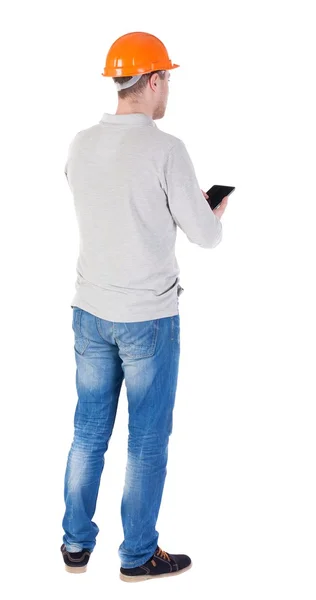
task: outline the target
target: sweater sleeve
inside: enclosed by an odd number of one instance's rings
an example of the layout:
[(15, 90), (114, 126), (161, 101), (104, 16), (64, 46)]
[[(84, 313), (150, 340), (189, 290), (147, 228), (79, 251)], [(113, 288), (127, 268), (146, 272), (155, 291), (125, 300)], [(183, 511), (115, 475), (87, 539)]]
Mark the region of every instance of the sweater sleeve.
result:
[(213, 248), (218, 245), (222, 238), (222, 225), (220, 220), (211, 209), (204, 196), (200, 188), (192, 161), (184, 143), (179, 139), (177, 143), (170, 149), (167, 159), (165, 169), (165, 174), (169, 209), (175, 222), (186, 235), (190, 241), (204, 248)]

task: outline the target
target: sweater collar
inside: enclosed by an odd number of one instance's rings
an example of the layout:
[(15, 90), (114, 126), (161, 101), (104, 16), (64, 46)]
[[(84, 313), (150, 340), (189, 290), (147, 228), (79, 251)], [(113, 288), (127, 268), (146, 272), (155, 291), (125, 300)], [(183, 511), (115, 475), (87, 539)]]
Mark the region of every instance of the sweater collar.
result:
[(112, 114), (105, 112), (101, 118), (100, 123), (105, 123), (135, 125), (149, 125), (155, 127), (157, 126), (154, 121), (151, 117), (144, 113), (139, 113), (117, 114)]

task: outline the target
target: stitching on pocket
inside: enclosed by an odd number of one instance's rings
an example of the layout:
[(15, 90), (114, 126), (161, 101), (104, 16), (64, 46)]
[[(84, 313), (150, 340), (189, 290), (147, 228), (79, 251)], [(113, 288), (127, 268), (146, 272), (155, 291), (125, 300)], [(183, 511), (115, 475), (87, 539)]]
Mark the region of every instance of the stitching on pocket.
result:
[(75, 341), (74, 346), (76, 351), (81, 355), (83, 355), (85, 351), (88, 347), (90, 343), (90, 340), (82, 336), (77, 336), (79, 335), (75, 334)]
[[(148, 358), (154, 354), (157, 342), (158, 333), (159, 325), (159, 319), (155, 319), (157, 320), (153, 320), (153, 331), (152, 342), (150, 347), (138, 345), (139, 346), (135, 346), (132, 342), (127, 344), (123, 341), (117, 341), (126, 355), (131, 358)], [(127, 328), (126, 323), (125, 326)]]

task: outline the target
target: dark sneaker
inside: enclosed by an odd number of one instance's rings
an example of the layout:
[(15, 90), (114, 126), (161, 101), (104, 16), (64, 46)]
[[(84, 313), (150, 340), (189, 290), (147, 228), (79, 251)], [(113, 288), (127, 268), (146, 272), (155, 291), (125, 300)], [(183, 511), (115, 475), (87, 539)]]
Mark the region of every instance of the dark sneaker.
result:
[(67, 552), (66, 547), (63, 543), (60, 549), (62, 553), (65, 565), (65, 571), (72, 573), (84, 573), (87, 569), (87, 564), (90, 557), (91, 551), (87, 549), (83, 549), (82, 551), (78, 552)]
[(180, 574), (192, 567), (192, 560), (186, 555), (170, 554), (161, 550), (158, 545), (154, 554), (146, 563), (141, 566), (133, 568), (120, 568), (120, 580), (127, 582), (134, 582), (141, 581), (153, 578), (171, 576)]

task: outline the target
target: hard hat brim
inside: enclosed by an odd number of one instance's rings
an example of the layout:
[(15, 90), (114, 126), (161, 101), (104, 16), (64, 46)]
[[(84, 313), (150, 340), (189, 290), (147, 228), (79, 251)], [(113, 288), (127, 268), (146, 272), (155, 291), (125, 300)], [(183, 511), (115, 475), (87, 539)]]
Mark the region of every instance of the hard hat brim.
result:
[(113, 68), (111, 69), (106, 67), (101, 75), (105, 77), (126, 77), (131, 76), (148, 73), (152, 71), (161, 70), (172, 70), (181, 66), (177, 64), (170, 64), (172, 65), (158, 66), (153, 66), (153, 68), (146, 69), (140, 69), (142, 68), (137, 69), (136, 67), (130, 69)]

